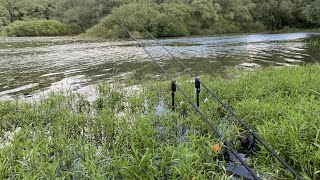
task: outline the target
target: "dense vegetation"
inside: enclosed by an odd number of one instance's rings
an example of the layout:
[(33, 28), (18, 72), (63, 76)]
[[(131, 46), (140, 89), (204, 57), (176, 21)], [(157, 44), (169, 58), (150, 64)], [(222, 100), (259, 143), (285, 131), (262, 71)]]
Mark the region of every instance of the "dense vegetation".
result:
[[(213, 145), (220, 142), (210, 129), (191, 107), (182, 97), (181, 93), (177, 93), (177, 108), (174, 112), (170, 110), (170, 99), (169, 82), (149, 82), (136, 91), (126, 88), (119, 84), (113, 87), (102, 85), (98, 87), (99, 97), (93, 104), (81, 96), (74, 94), (65, 95), (55, 94), (36, 103), (25, 103), (14, 101), (0, 101), (0, 179), (53, 179), (57, 178), (78, 179), (152, 179), (156, 176), (160, 179), (173, 179), (178, 177), (182, 179), (227, 179), (228, 175), (216, 162), (216, 154), (212, 152)], [(201, 77), (203, 81), (230, 105), (244, 121), (254, 128), (284, 159), (306, 179), (320, 179), (319, 163), (320, 159), (320, 94), (319, 90), (320, 82), (320, 65), (309, 65), (304, 67), (292, 67), (270, 68), (242, 73), (240, 77), (227, 81), (223, 79), (210, 77)], [(225, 138), (231, 141), (243, 131), (233, 120), (210, 95), (202, 90), (201, 99), (209, 99), (201, 103), (201, 109), (211, 121), (221, 128)], [(249, 163), (258, 173), (262, 177), (268, 179), (292, 179), (291, 173), (287, 172), (265, 149), (261, 148), (258, 152), (251, 155)], [(194, 95), (193, 83), (186, 77), (181, 77), (176, 80), (190, 96)], [(240, 144), (235, 143), (236, 148)]]
[(67, 25), (55, 20), (30, 20), (26, 21), (16, 21), (10, 24), (3, 29), (3, 33), (6, 35), (11, 36), (50, 36), (67, 35), (76, 34), (80, 32), (79, 28), (76, 26), (71, 25)]
[[(119, 27), (112, 20), (111, 16), (124, 20), (126, 24), (138, 32), (142, 32), (134, 26), (134, 19), (137, 20), (147, 27), (154, 35), (161, 36), (180, 36), (196, 34), (226, 33), (231, 32), (246, 32), (270, 30), (271, 31), (292, 28), (314, 28), (320, 26), (320, 0), (109, 0), (105, 1), (101, 0), (58, 0), (54, 1), (46, 0), (0, 0), (0, 29), (16, 21), (20, 21), (40, 19), (45, 19), (49, 20), (54, 19), (66, 24), (71, 24), (80, 28), (82, 32), (92, 27), (88, 32), (88, 34), (101, 37), (115, 37), (125, 35), (119, 31)], [(101, 20), (100, 24), (94, 27)]]

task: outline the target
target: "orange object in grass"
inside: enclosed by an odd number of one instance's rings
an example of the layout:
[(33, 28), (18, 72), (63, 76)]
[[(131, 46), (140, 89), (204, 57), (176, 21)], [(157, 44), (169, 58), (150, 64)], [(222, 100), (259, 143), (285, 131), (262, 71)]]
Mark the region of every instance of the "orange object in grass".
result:
[(220, 150), (220, 144), (215, 144), (213, 148), (213, 152), (216, 153)]

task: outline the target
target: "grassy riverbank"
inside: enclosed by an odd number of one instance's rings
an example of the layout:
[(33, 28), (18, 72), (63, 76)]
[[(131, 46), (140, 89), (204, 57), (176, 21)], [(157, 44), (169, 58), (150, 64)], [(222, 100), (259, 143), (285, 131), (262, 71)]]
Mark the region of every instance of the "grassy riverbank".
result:
[[(125, 88), (119, 84), (115, 86), (102, 85), (97, 88), (99, 96), (96, 102), (90, 103), (80, 96), (75, 94), (53, 94), (49, 97), (32, 104), (17, 102), (0, 102), (0, 179), (39, 178), (51, 179), (61, 177), (66, 177), (104, 179), (108, 178), (125, 179), (141, 178), (146, 179), (157, 177), (164, 179), (180, 177), (184, 179), (203, 179), (211, 177), (225, 179), (229, 177), (223, 169), (216, 164), (216, 154), (212, 152), (213, 144), (221, 142), (186, 101), (177, 91), (177, 108), (173, 113), (170, 109), (171, 98), (170, 91), (170, 81), (151, 81), (134, 88)], [(236, 111), (239, 116), (247, 123), (296, 170), (306, 178), (316, 179), (320, 177), (319, 163), (320, 159), (320, 78), (320, 68), (317, 64), (303, 67), (268, 68), (252, 72), (232, 73), (237, 77), (230, 80), (214, 77), (202, 76), (202, 80)], [(215, 125), (222, 128), (228, 124), (229, 129), (222, 132), (226, 139), (233, 140), (233, 135), (239, 135), (242, 130), (221, 107), (204, 89), (201, 93), (201, 109)], [(292, 179), (291, 175), (264, 149), (260, 148), (259, 152), (251, 155), (248, 162), (258, 173), (262, 177), (269, 179)], [(176, 79), (189, 96), (194, 97), (194, 85), (190, 77), (181, 77)]]

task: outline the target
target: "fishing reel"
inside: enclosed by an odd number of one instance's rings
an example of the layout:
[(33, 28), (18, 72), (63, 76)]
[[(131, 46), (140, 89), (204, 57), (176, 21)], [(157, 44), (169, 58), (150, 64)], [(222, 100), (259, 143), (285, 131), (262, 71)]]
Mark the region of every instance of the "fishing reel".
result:
[(247, 132), (243, 132), (239, 135), (241, 136), (238, 136), (238, 140), (240, 141), (241, 148), (240, 150), (246, 154), (250, 154), (254, 152), (256, 152), (260, 149), (259, 148), (256, 142), (256, 138), (254, 136)]
[[(218, 165), (220, 166), (224, 166), (227, 172), (227, 174), (231, 175), (237, 179), (237, 178), (242, 179), (254, 180), (255, 179), (246, 168), (242, 165), (240, 161), (236, 156), (236, 155), (231, 152), (231, 150), (224, 146), (217, 152), (217, 154), (215, 157)], [(237, 156), (241, 158), (242, 161), (246, 161), (248, 159), (247, 154), (240, 153), (236, 152)], [(247, 142), (251, 141), (249, 140), (244, 142), (245, 147), (249, 147), (247, 143)]]

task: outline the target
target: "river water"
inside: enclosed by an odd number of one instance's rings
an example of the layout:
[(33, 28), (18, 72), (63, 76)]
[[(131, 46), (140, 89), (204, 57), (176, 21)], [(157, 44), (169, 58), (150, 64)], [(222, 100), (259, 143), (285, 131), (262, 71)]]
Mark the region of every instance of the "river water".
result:
[[(154, 78), (161, 74), (160, 70), (154, 65), (152, 61), (142, 49), (138, 47), (134, 41), (113, 41), (91, 40), (74, 37), (0, 37), (0, 99), (31, 98), (53, 91), (70, 89), (75, 92), (86, 93), (93, 91), (93, 86), (101, 82), (111, 82), (115, 79), (131, 77), (137, 79)], [(177, 57), (196, 74), (218, 74), (223, 75), (231, 68), (253, 68), (271, 66), (289, 66), (310, 63), (316, 63), (320, 58), (320, 33), (290, 33), (288, 34), (252, 34), (186, 38), (177, 38), (161, 39), (162, 43)], [(174, 74), (184, 71), (163, 49), (150, 40), (144, 40), (143, 42), (153, 57)]]

